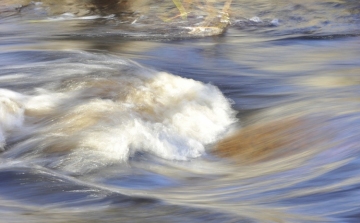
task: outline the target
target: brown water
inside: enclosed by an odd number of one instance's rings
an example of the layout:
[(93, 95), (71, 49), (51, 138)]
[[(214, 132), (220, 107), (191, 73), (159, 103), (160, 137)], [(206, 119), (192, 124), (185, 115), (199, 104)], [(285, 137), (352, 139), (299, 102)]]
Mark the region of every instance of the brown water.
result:
[[(0, 154), (0, 222), (247, 222), (340, 222), (355, 223), (360, 221), (360, 140), (360, 87), (360, 3), (356, 1), (273, 1), (267, 0), (245, 1), (234, 0), (228, 12), (228, 21), (221, 12), (223, 2), (198, 8), (193, 5), (186, 21), (179, 16), (167, 22), (159, 18), (176, 16), (179, 12), (170, 1), (135, 1), (132, 5), (116, 4), (112, 1), (34, 2), (0, 1), (0, 143), (4, 151)], [(220, 36), (217, 29), (204, 29), (205, 25), (224, 28), (224, 24), (228, 26)], [(208, 14), (209, 7), (217, 12)]]

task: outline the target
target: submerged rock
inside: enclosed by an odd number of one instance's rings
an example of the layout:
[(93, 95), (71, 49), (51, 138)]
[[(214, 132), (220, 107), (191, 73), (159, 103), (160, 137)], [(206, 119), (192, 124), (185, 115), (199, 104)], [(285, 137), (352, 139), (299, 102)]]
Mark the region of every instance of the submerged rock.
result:
[(319, 128), (322, 125), (321, 122), (315, 122), (304, 117), (289, 117), (281, 120), (255, 124), (247, 126), (217, 143), (213, 151), (214, 154), (220, 157), (229, 158), (240, 164), (249, 164), (273, 160), (301, 153), (312, 153), (316, 151), (310, 150), (323, 142), (330, 137), (328, 131), (326, 135), (320, 133)]
[[(58, 22), (72, 20), (79, 20), (79, 24), (82, 25), (81, 20), (89, 21), (86, 25), (87, 29), (100, 24), (102, 29), (109, 29), (106, 33), (113, 35), (117, 35), (133, 37), (139, 37), (139, 36), (152, 38), (157, 37), (162, 38), (195, 37), (200, 37), (218, 35), (224, 33), (230, 24), (230, 20), (228, 12), (230, 0), (223, 0), (216, 4), (213, 4), (206, 0), (202, 1), (189, 1), (182, 6), (182, 10), (172, 1), (144, 0), (106, 0), (102, 1), (98, 0), (68, 0), (64, 1), (46, 0), (37, 1), (23, 0), (8, 0), (0, 2), (0, 12), (12, 10), (12, 14), (21, 14), (23, 19), (33, 23), (48, 22)], [(66, 24), (67, 26), (71, 25), (76, 26), (77, 22), (72, 24)]]

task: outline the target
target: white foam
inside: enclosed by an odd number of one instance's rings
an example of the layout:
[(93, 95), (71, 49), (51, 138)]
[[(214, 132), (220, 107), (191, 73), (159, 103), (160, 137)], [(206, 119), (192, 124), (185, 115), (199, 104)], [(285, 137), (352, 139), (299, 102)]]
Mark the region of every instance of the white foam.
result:
[(3, 150), (4, 148), (7, 135), (11, 133), (12, 131), (21, 127), (23, 123), (24, 119), (24, 109), (23, 105), (25, 98), (24, 96), (15, 92), (5, 89), (0, 89), (0, 149)]
[[(55, 153), (65, 154), (70, 162), (78, 160), (79, 154), (90, 153), (109, 161), (125, 161), (138, 151), (147, 152), (166, 159), (184, 160), (197, 157), (204, 153), (206, 144), (215, 142), (226, 129), (235, 121), (234, 114), (229, 102), (216, 87), (193, 80), (161, 72), (152, 75), (105, 78), (77, 78), (66, 81), (55, 91), (39, 91), (35, 94), (30, 96), (21, 95), (14, 92), (6, 91), (9, 98), (28, 98), (20, 103), (18, 111), (14, 116), (9, 113), (3, 115), (15, 119), (9, 124), (5, 121), (10, 119), (2, 118), (3, 132), (8, 132), (9, 129), (19, 128), (24, 123), (25, 139), (15, 145), (12, 150), (24, 151), (36, 148), (36, 155)], [(25, 111), (25, 123), (23, 115)]]
[(260, 18), (255, 16), (255, 17), (250, 18), (249, 20), (254, 22), (259, 23), (263, 21), (260, 19)]
[(279, 20), (280, 19), (275, 18), (270, 22), (271, 24), (271, 25), (275, 26), (279, 26), (280, 25)]

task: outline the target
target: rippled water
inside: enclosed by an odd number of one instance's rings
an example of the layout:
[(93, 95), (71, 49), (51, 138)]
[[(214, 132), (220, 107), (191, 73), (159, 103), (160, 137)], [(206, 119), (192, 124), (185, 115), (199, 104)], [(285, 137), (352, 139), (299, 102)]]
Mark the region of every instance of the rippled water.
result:
[[(130, 5), (114, 4), (114, 1), (69, 1), (65, 3), (48, 0), (41, 2), (3, 0), (0, 5), (0, 145), (3, 150), (0, 155), (0, 222), (247, 222), (360, 222), (360, 190), (360, 103), (360, 2), (351, 0), (287, 1), (276, 0), (232, 1), (226, 22), (218, 11), (210, 23), (203, 23), (212, 16), (202, 9), (193, 7), (186, 20), (177, 17), (167, 21), (159, 17), (169, 18), (179, 13), (171, 1), (135, 1)], [(217, 29), (204, 29), (205, 25), (214, 27), (220, 23), (229, 25), (220, 36)], [(217, 10), (224, 6), (219, 2), (210, 6)]]

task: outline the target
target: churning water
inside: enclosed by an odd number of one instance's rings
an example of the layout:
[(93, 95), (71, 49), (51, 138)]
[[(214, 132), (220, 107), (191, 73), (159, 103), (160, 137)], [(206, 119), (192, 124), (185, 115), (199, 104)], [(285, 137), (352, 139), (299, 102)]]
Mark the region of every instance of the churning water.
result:
[[(276, 222), (360, 222), (360, 2), (350, 0), (286, 1), (276, 0), (234, 1), (226, 12), (218, 13), (205, 27), (204, 23), (210, 16), (205, 11), (211, 6), (193, 7), (186, 19), (174, 16), (178, 12), (171, 1), (135, 1), (130, 6), (120, 1), (70, 1), (62, 2), (47, 0), (37, 2), (2, 0), (0, 4), (0, 149), (0, 222)], [(211, 10), (222, 8), (223, 2), (213, 3)]]

